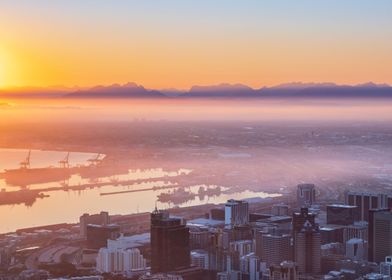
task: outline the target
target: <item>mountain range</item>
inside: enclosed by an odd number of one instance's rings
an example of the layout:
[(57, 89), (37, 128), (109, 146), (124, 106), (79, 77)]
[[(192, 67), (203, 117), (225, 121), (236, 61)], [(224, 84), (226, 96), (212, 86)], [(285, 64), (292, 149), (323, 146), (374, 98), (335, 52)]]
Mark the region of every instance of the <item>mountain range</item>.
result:
[(130, 82), (122, 85), (116, 84), (105, 86), (98, 86), (90, 88), (80, 88), (76, 87), (68, 88), (63, 87), (41, 88), (33, 87), (16, 88), (5, 90), (0, 90), (0, 96), (17, 97), (29, 97), (83, 98), (207, 98), (248, 98), (311, 97), (320, 98), (361, 97), (365, 98), (376, 97), (381, 97), (388, 98), (392, 97), (392, 87), (387, 84), (376, 84), (371, 82), (357, 85), (339, 85), (332, 83), (304, 83), (300, 82), (288, 83), (270, 87), (266, 87), (255, 89), (243, 84), (232, 84), (224, 83), (216, 85), (206, 86), (193, 86), (188, 90), (166, 89), (160, 90), (148, 89), (135, 83)]

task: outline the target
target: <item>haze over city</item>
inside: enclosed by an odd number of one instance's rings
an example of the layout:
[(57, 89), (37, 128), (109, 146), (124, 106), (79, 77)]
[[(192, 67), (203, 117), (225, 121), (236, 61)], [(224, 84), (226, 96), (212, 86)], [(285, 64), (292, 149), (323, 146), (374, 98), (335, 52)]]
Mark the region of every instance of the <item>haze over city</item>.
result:
[(227, 280), (392, 279), (392, 27), (392, 1), (349, 0), (345, 1), (281, 0), (153, 1), (55, 0), (1, 0), (0, 9), (0, 279), (34, 280), (39, 279), (108, 280)]

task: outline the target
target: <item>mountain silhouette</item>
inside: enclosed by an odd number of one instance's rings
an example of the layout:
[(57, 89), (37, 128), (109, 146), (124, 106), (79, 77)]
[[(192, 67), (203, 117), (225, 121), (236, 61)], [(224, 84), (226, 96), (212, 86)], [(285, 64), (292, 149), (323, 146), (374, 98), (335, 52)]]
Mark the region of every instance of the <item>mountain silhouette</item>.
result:
[(163, 98), (167, 96), (156, 90), (149, 90), (140, 85), (130, 82), (123, 85), (118, 84), (114, 84), (109, 86), (98, 86), (85, 90), (81, 90), (67, 94), (66, 97), (73, 98)]

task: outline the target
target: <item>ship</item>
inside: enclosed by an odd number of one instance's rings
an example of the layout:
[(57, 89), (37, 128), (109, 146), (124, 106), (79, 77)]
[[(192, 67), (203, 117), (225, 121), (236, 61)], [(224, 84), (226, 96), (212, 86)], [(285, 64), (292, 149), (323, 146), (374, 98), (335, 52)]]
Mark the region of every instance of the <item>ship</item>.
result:
[(69, 162), (69, 157), (70, 153), (68, 152), (64, 159), (60, 160), (58, 167), (53, 166), (38, 168), (31, 168), (31, 149), (27, 155), (25, 159), (19, 163), (20, 167), (16, 169), (5, 169), (3, 173), (0, 176), (1, 178), (5, 180), (6, 184), (12, 186), (26, 187), (30, 185), (39, 184), (49, 183), (54, 182), (65, 181), (70, 178), (70, 176), (78, 171), (79, 167), (70, 167)]
[(163, 203), (170, 203), (179, 204), (184, 203), (190, 200), (192, 200), (197, 196), (193, 193), (185, 190), (181, 188), (171, 191), (162, 193), (157, 196), (159, 201)]
[(73, 169), (69, 169), (54, 167), (46, 167), (44, 168), (22, 169), (23, 168), (18, 169), (4, 170), (6, 171), (2, 174), (2, 178), (5, 179), (6, 185), (24, 187), (35, 184), (40, 184), (54, 182), (64, 181), (70, 178), (73, 173)]

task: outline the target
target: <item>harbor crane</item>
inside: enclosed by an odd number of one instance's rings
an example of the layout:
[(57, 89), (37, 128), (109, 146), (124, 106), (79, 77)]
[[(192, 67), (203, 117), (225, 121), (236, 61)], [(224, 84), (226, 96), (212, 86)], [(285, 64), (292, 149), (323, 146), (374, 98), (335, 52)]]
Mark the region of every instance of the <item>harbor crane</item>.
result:
[(95, 158), (88, 159), (88, 162), (90, 162), (90, 165), (95, 166), (93, 165), (97, 165), (102, 162), (101, 155), (102, 154), (98, 153)]
[(21, 169), (25, 169), (30, 168), (30, 162), (31, 150), (29, 150), (29, 151), (25, 159), (26, 160), (21, 161), (20, 163), (20, 167)]
[(68, 152), (64, 159), (59, 161), (59, 163), (61, 168), (69, 168), (70, 166), (69, 162), (69, 158), (70, 152)]

